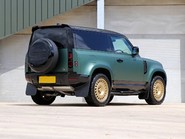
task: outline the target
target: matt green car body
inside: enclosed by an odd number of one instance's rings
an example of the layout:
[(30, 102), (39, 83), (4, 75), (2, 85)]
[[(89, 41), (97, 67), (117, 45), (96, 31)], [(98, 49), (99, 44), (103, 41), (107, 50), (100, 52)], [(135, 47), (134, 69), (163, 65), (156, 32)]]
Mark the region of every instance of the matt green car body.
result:
[[(81, 74), (89, 76), (91, 76), (96, 69), (106, 69), (110, 73), (112, 81), (113, 80), (122, 80), (137, 81), (141, 82), (145, 81), (149, 81), (150, 78), (152, 78), (148, 76), (151, 74), (148, 74), (144, 76), (144, 72), (143, 59), (138, 56), (132, 57), (134, 56), (128, 55), (115, 53), (109, 52), (111, 53), (105, 52), (95, 51), (91, 50), (73, 49), (73, 55), (74, 63), (77, 62), (78, 62), (78, 66), (74, 66), (72, 70), (78, 74)], [(124, 61), (123, 63), (117, 63), (116, 60), (120, 58), (121, 60), (121, 58), (125, 60)], [(120, 65), (123, 65), (123, 68), (120, 68)], [(150, 65), (148, 66), (152, 68), (152, 65)], [(150, 69), (150, 71), (155, 71), (151, 69)], [(154, 69), (157, 67), (153, 67)]]
[[(78, 66), (74, 66), (72, 70), (78, 74), (80, 74), (90, 76), (93, 74), (94, 70), (101, 68), (101, 69), (105, 69), (109, 71), (112, 79), (114, 79), (114, 77), (111, 70), (115, 63), (114, 60), (115, 59), (109, 58), (111, 54), (111, 53), (97, 51), (89, 50), (77, 49), (73, 49), (73, 60), (78, 62)], [(108, 62), (105, 62), (106, 61)]]
[[(73, 71), (77, 73), (77, 74), (81, 74), (87, 76), (92, 76), (93, 72), (97, 69), (104, 69), (108, 71), (109, 71), (112, 80), (123, 80), (127, 81), (146, 82), (150, 82), (152, 78), (153, 75), (157, 72), (165, 73), (162, 66), (159, 62), (152, 60), (139, 57), (141, 56), (136, 56), (134, 57), (131, 55), (114, 53), (110, 52), (105, 52), (90, 50), (77, 49), (73, 49), (73, 57), (74, 63), (77, 61), (78, 65), (73, 67)], [(142, 64), (145, 60), (147, 63), (147, 71), (144, 75), (144, 65)], [(117, 61), (116, 60), (120, 58), (124, 59), (124, 64), (115, 62)], [(121, 64), (122, 64), (123, 68), (119, 68)], [(124, 66), (124, 65), (126, 65), (128, 66)]]

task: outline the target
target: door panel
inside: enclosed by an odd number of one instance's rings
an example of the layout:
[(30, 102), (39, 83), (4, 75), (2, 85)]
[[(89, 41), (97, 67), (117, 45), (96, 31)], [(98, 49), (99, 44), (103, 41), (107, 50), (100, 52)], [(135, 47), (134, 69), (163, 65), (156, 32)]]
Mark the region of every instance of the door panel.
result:
[(144, 76), (144, 68), (143, 61), (139, 56), (133, 57), (131, 56), (133, 55), (123, 54), (115, 54), (115, 67), (113, 67), (114, 71), (116, 71), (114, 77), (115, 75), (115, 80), (120, 81), (128, 81), (139, 82), (143, 82)]
[(133, 47), (129, 40), (125, 37), (124, 36), (120, 36), (112, 35), (111, 38), (112, 44), (115, 54), (115, 65), (113, 68), (115, 72), (116, 70), (114, 77), (115, 77), (115, 81), (119, 81), (138, 82), (143, 82), (144, 76), (144, 67), (143, 60), (139, 57), (141, 56), (137, 55), (133, 56), (132, 53), (132, 49)]

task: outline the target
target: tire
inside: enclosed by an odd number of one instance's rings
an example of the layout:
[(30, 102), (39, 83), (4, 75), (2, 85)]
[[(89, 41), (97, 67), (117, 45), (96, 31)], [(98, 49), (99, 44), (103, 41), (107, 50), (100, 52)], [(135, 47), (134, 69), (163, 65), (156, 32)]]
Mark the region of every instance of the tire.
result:
[(98, 74), (92, 79), (89, 93), (87, 97), (85, 97), (85, 99), (88, 105), (93, 106), (104, 106), (109, 103), (110, 97), (110, 82), (108, 78), (103, 74)]
[(109, 100), (108, 104), (111, 103), (112, 99), (113, 101), (114, 95), (111, 95)]
[(41, 105), (49, 105), (53, 103), (56, 97), (57, 96), (49, 96), (45, 95), (47, 94), (47, 92), (37, 91), (37, 94), (35, 96), (31, 96), (32, 99), (36, 104)]
[(55, 69), (58, 59), (58, 49), (56, 45), (52, 40), (44, 38), (42, 38), (37, 40), (30, 45), (27, 56), (28, 60), (28, 64), (31, 69), (35, 72), (40, 73), (46, 73), (50, 72), (54, 67)]
[(163, 78), (159, 76), (155, 76), (152, 80), (150, 84), (149, 93), (149, 97), (146, 99), (144, 100), (150, 105), (158, 105), (162, 104), (165, 98), (166, 92), (166, 86), (165, 82)]

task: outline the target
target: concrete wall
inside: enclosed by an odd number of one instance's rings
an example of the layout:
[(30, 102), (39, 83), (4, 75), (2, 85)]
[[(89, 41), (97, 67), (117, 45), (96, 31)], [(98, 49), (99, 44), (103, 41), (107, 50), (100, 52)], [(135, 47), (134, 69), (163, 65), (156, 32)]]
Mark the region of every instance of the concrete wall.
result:
[[(185, 69), (184, 64), (185, 40), (185, 5), (181, 5), (185, 3), (185, 2), (180, 0), (176, 1), (169, 0), (164, 3), (162, 2), (154, 3), (151, 1), (148, 3), (138, 5), (136, 1), (132, 1), (133, 3), (129, 1), (125, 0), (126, 3), (119, 5), (120, 0), (116, 0), (112, 3), (114, 1), (108, 0), (106, 1), (105, 16), (105, 28), (111, 30), (117, 31), (125, 34), (132, 40), (134, 44), (141, 46), (145, 46), (149, 39), (151, 44), (153, 43), (154, 48), (156, 43), (158, 48), (160, 45), (159, 40), (163, 40), (161, 44), (171, 47), (172, 46), (168, 43), (173, 41), (175, 50), (179, 51), (179, 58), (177, 62), (180, 62), (179, 66), (181, 70), (176, 71), (178, 75), (177, 79), (180, 80), (175, 84), (169, 80), (170, 86), (168, 89), (168, 94), (166, 102), (185, 102), (185, 95), (181, 92), (184, 92), (185, 88)], [(26, 81), (24, 79), (24, 60), (30, 34), (30, 27), (20, 33), (3, 40), (0, 40), (0, 101), (30, 101), (30, 99), (24, 95)], [(40, 23), (43, 25), (61, 23), (65, 23), (73, 25), (87, 26), (90, 27), (96, 27), (96, 6), (92, 4), (90, 5), (81, 7), (77, 9), (65, 14), (61, 17), (60, 15), (55, 17), (50, 20)], [(113, 101), (124, 102), (138, 102), (138, 99), (135, 97), (118, 97)], [(72, 97), (73, 98), (67, 98), (65, 102), (69, 101), (76, 102), (81, 102), (81, 99), (76, 98)], [(167, 61), (162, 64), (173, 66), (172, 64), (170, 65), (168, 60), (166, 57)], [(143, 56), (148, 56), (147, 53), (142, 53)], [(171, 78), (176, 78), (173, 74)], [(168, 48), (164, 49), (168, 52)], [(169, 72), (170, 76), (172, 74)], [(170, 51), (168, 55), (171, 53)]]
[[(183, 0), (105, 0), (106, 7), (107, 6), (149, 6), (153, 5), (152, 6), (171, 5), (184, 5), (185, 3), (185, 1)], [(87, 5), (96, 5), (96, 1), (93, 2)]]
[(28, 101), (27, 97), (25, 97), (24, 92), (26, 84), (24, 77), (24, 65), (25, 53), (26, 53), (29, 40), (29, 36), (25, 35), (16, 35), (9, 37), (0, 41), (0, 101)]

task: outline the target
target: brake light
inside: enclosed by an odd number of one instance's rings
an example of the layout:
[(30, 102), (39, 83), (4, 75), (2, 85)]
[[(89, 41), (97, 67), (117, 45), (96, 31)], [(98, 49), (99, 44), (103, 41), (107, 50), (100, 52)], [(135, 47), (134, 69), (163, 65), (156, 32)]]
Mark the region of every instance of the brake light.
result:
[(73, 55), (70, 51), (68, 54), (68, 67), (71, 68), (73, 67)]

